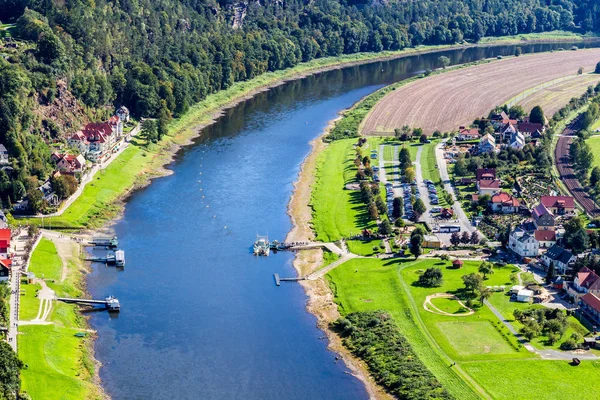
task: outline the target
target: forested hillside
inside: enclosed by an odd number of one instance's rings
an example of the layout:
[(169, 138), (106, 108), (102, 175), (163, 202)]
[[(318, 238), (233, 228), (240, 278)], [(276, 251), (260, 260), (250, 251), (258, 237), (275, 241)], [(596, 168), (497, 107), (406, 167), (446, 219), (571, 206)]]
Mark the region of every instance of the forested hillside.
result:
[[(5, 207), (18, 200), (51, 172), (49, 141), (62, 141), (84, 121), (105, 119), (114, 106), (126, 105), (135, 116), (157, 117), (164, 121), (181, 114), (208, 94), (228, 87), (237, 81), (250, 79), (265, 72), (287, 68), (314, 58), (359, 52), (394, 50), (421, 44), (443, 44), (478, 40), (482, 37), (563, 29), (583, 32), (598, 29), (600, 0), (388, 0), (269, 0), (240, 2), (227, 0), (0, 0), (0, 36), (13, 37), (19, 47), (8, 48), (15, 43), (0, 39), (0, 139), (14, 159), (12, 172), (0, 171), (0, 197)], [(72, 94), (77, 100), (77, 105), (64, 99)]]

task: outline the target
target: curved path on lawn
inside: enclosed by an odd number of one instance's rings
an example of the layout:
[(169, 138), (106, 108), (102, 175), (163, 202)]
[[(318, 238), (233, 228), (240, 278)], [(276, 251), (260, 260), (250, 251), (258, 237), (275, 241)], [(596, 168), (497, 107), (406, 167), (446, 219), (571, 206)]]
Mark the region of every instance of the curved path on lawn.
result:
[[(446, 293), (438, 293), (431, 295), (427, 296), (423, 304), (424, 309), (429, 312), (442, 315), (454, 317), (459, 317), (468, 316), (474, 314), (475, 312), (474, 310), (468, 307), (456, 296), (452, 294)], [(446, 312), (438, 308), (431, 300), (436, 298), (447, 298), (452, 299), (457, 301), (459, 305), (463, 307), (468, 310), (468, 312), (455, 314)]]
[(392, 91), (381, 100), (368, 115), (361, 129), (361, 133), (370, 135), (393, 134), (394, 129), (407, 125), (411, 127), (420, 127), (429, 135), (436, 130), (447, 132), (455, 130), (461, 125), (467, 125), (476, 118), (488, 114), (491, 109), (522, 93), (527, 89), (536, 87), (546, 82), (576, 74), (580, 66), (586, 71), (592, 71), (600, 58), (600, 49), (586, 49), (575, 51), (562, 51), (509, 58), (471, 67), (461, 68), (441, 74), (414, 81)]

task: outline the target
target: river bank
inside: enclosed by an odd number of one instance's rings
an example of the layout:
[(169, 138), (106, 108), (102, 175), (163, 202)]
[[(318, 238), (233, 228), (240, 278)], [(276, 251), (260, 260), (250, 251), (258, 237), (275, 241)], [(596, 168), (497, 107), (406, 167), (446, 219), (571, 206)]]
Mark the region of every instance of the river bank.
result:
[[(178, 121), (173, 123), (171, 136), (159, 144), (145, 149), (142, 142), (136, 146), (132, 146), (132, 150), (118, 158), (108, 170), (96, 179), (86, 195), (82, 195), (82, 200), (78, 201), (76, 206), (70, 207), (70, 214), (62, 220), (52, 220), (53, 227), (71, 228), (92, 227), (102, 226), (114, 218), (119, 216), (127, 196), (135, 190), (148, 184), (151, 178), (169, 173), (163, 166), (169, 163), (174, 155), (183, 145), (191, 143), (192, 139), (199, 135), (201, 128), (213, 122), (215, 118), (227, 108), (242, 101), (251, 96), (249, 91), (244, 97), (237, 98), (234, 103), (224, 102), (220, 109), (211, 108), (206, 105), (200, 110), (206, 121), (194, 126), (196, 122), (190, 115), (186, 122)], [(318, 309), (327, 305), (333, 309), (332, 313), (338, 313), (333, 301), (326, 283), (322, 281), (323, 285), (314, 288), (314, 293), (322, 293), (322, 304), (315, 303), (313, 308), (308, 310), (316, 314)], [(307, 218), (299, 217), (295, 223), (303, 226), (303, 232), (310, 234), (310, 212)], [(282, 77), (279, 82), (256, 90), (252, 95), (283, 83)], [(332, 69), (352, 65), (348, 64), (326, 67)], [(308, 73), (285, 80), (298, 79), (311, 73)], [(319, 254), (311, 256), (313, 261), (319, 260)], [(304, 170), (309, 171), (311, 167), (306, 163)], [(317, 154), (320, 140), (316, 139)], [(374, 61), (370, 59), (358, 62), (363, 63)], [(368, 375), (363, 375), (363, 379), (368, 382)], [(307, 197), (303, 197), (303, 201), (310, 198), (310, 191)], [(323, 69), (312, 73), (321, 72), (327, 70)], [(441, 49), (437, 48), (428, 51), (436, 51)], [(108, 196), (105, 191), (110, 191)], [(342, 347), (340, 342), (337, 347)]]

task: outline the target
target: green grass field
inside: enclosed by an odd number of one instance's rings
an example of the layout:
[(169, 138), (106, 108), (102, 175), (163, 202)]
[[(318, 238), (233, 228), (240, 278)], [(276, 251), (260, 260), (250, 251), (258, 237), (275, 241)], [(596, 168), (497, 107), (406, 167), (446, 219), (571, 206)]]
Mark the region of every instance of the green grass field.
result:
[[(448, 264), (437, 260), (407, 261), (398, 260), (354, 259), (340, 266), (327, 275), (341, 313), (382, 309), (389, 312), (414, 348), (419, 357), (453, 395), (459, 399), (483, 397), (476, 394), (475, 385), (492, 398), (530, 399), (551, 398), (557, 393), (564, 399), (594, 398), (592, 394), (579, 395), (584, 383), (571, 385), (572, 380), (593, 382), (600, 377), (600, 362), (584, 361), (580, 367), (571, 367), (567, 361), (557, 361), (543, 360), (519, 346), (515, 339), (487, 307), (479, 307), (479, 301), (475, 302), (476, 313), (471, 316), (454, 317), (430, 313), (422, 307), (426, 295), (443, 292), (456, 292), (462, 285), (461, 276), (476, 270), (479, 263), (466, 261), (464, 267), (459, 270), (446, 268)], [(420, 288), (412, 285), (422, 271), (431, 266), (441, 267), (444, 277), (444, 282), (441, 288)], [(509, 275), (514, 271), (514, 267), (508, 266), (497, 270), (486, 281), (486, 285), (510, 285)], [(454, 306), (435, 298), (434, 303), (443, 309)], [(496, 293), (491, 297), (492, 304), (497, 304), (502, 294)], [(448, 363), (457, 362), (456, 368), (448, 368)], [(510, 308), (504, 305), (500, 312), (506, 312)]]
[(523, 400), (546, 399), (592, 400), (598, 398), (598, 392), (590, 387), (588, 383), (600, 381), (600, 361), (584, 361), (577, 367), (571, 366), (568, 361), (533, 360), (503, 360), (497, 361), (463, 363), (462, 367), (476, 380), (487, 389), (493, 398)]
[(380, 248), (381, 240), (371, 240), (367, 241), (357, 240), (347, 240), (346, 243), (350, 252), (356, 254), (363, 256), (371, 256), (385, 252)]
[[(600, 168), (600, 135), (590, 136), (586, 141), (589, 145), (593, 154), (594, 154), (594, 158), (593, 165), (595, 166), (599, 166)], [(600, 125), (599, 123), (599, 127), (600, 129)]]
[(31, 256), (29, 271), (34, 273), (36, 277), (51, 280), (60, 280), (62, 273), (62, 262), (58, 254), (54, 243), (50, 240), (45, 238), (41, 238), (40, 242)]
[(450, 344), (460, 355), (467, 356), (477, 356), (483, 354), (511, 354), (515, 351), (489, 321), (476, 321), (466, 322), (461, 320), (456, 321), (440, 322), (436, 324), (437, 328), (441, 331), (448, 340)]
[(40, 302), (36, 296), (36, 292), (41, 289), (41, 285), (37, 284), (21, 284), (21, 293), (25, 293), (20, 296), (19, 319), (22, 320), (29, 320), (33, 319), (37, 316), (39, 308)]
[(86, 380), (93, 370), (93, 366), (83, 353), (83, 342), (90, 339), (74, 337), (78, 330), (54, 325), (30, 325), (19, 327), (19, 356), (26, 366), (21, 372), (22, 390), (30, 395), (32, 399), (57, 400), (66, 400), (95, 399), (100, 398), (94, 385)]
[(355, 181), (356, 168), (353, 162), (354, 151), (352, 145), (356, 143), (356, 139), (346, 139), (331, 143), (319, 156), (316, 169), (316, 180), (312, 193), (311, 204), (313, 208), (313, 225), (317, 239), (327, 242), (335, 241), (353, 234), (358, 234), (363, 228), (376, 229), (376, 224), (370, 220), (365, 206), (361, 199), (359, 191), (344, 190), (344, 184)]
[[(74, 337), (85, 326), (85, 320), (76, 312), (77, 306), (53, 301), (52, 310), (48, 319), (53, 325), (19, 325), (18, 346), (19, 357), (28, 366), (21, 371), (22, 390), (28, 393), (32, 399), (66, 400), (71, 399), (101, 399), (99, 390), (92, 382), (95, 366), (91, 357), (91, 339)], [(59, 275), (55, 282), (45, 281), (60, 296), (78, 297), (82, 293), (79, 287), (84, 269), (74, 260), (68, 262), (68, 273), (64, 281), (60, 281), (62, 264), (53, 242), (43, 238), (32, 254), (30, 269), (34, 269), (37, 276)], [(39, 301), (35, 296), (35, 291), (42, 287), (38, 284), (26, 284), (21, 286), (25, 293), (21, 298), (20, 320), (30, 320), (36, 317), (39, 309)]]
[(466, 313), (468, 310), (464, 307), (454, 298), (439, 297), (437, 298), (431, 298), (430, 301), (436, 307), (440, 310), (448, 313), (455, 314), (459, 314)]

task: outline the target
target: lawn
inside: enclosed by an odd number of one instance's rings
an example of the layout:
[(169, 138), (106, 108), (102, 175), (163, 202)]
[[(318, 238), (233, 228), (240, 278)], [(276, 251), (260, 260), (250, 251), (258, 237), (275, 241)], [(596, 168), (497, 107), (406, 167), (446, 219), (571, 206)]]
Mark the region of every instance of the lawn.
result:
[(19, 312), (19, 320), (29, 320), (33, 319), (37, 316), (39, 309), (40, 302), (36, 295), (37, 291), (41, 289), (41, 285), (37, 284), (21, 284), (21, 292)]
[[(553, 361), (543, 360), (515, 345), (514, 339), (486, 307), (481, 308), (476, 301), (476, 312), (473, 316), (453, 317), (428, 313), (422, 306), (422, 301), (428, 294), (440, 292), (453, 292), (461, 286), (461, 276), (476, 269), (479, 263), (466, 261), (461, 270), (448, 269), (445, 263), (435, 260), (409, 261), (369, 259), (356, 259), (349, 261), (330, 272), (327, 276), (342, 314), (358, 311), (384, 310), (389, 312), (420, 358), (450, 392), (458, 399), (482, 397), (474, 393), (474, 385), (483, 389), (489, 397), (507, 399), (532, 399), (555, 398), (558, 392), (563, 399), (588, 399), (597, 398), (597, 393), (589, 389), (589, 382), (600, 380), (600, 362), (583, 361), (579, 367), (571, 367), (567, 361)], [(422, 271), (432, 266), (442, 267), (444, 282), (442, 287), (430, 289), (411, 286)], [(486, 282), (487, 285), (510, 285), (509, 276), (516, 268), (510, 266), (496, 270)], [(501, 293), (492, 295), (491, 301), (496, 304)], [(434, 303), (444, 307), (444, 302), (437, 301)], [(455, 360), (456, 367), (448, 368)]]
[(493, 398), (502, 399), (527, 400), (540, 399), (567, 399), (590, 400), (598, 398), (598, 391), (590, 387), (590, 382), (600, 382), (600, 362), (594, 361), (582, 361), (580, 365), (576, 367), (571, 366), (568, 361), (530, 360), (503, 360), (496, 361), (465, 363), (462, 366), (471, 376), (487, 389)]
[(436, 324), (438, 328), (446, 337), (451, 345), (459, 354), (470, 356), (485, 354), (509, 354), (515, 351), (489, 321), (480, 321), (464, 322), (462, 319), (457, 321), (439, 322)]
[(346, 243), (350, 252), (356, 254), (363, 256), (371, 256), (385, 252), (380, 247), (381, 241), (377, 239), (375, 240), (365, 240), (367, 241), (359, 240), (350, 240), (346, 241)]
[(376, 229), (376, 224), (369, 218), (366, 207), (360, 197), (360, 191), (350, 191), (344, 189), (345, 184), (355, 181), (356, 168), (353, 162), (355, 152), (352, 145), (356, 143), (356, 139), (346, 139), (333, 142), (327, 146), (319, 156), (316, 168), (316, 181), (313, 188), (311, 202), (313, 209), (313, 226), (318, 240), (329, 242), (360, 233), (363, 228)]
[(36, 277), (51, 280), (60, 280), (62, 273), (62, 262), (58, 254), (54, 243), (50, 240), (42, 237), (39, 243), (32, 254), (29, 269), (29, 271), (34, 273)]
[(460, 314), (468, 312), (455, 298), (439, 297), (437, 298), (431, 298), (431, 303), (440, 310), (448, 313), (455, 314)]
[[(589, 137), (586, 141), (589, 145), (593, 154), (595, 155), (593, 162), (594, 167), (595, 166), (599, 166), (600, 168), (600, 135), (596, 135)], [(600, 128), (600, 125), (597, 127)]]
[(79, 330), (51, 325), (30, 325), (19, 327), (19, 357), (26, 366), (21, 372), (22, 391), (28, 393), (32, 399), (57, 400), (65, 400), (96, 399), (100, 398), (94, 385), (85, 379), (90, 377), (94, 367), (87, 356), (87, 345), (82, 342), (89, 340), (73, 336)]

